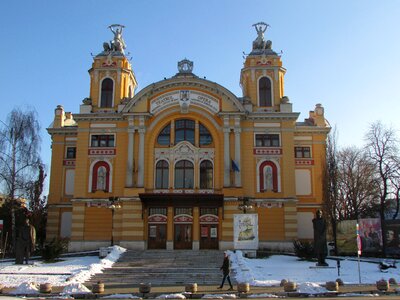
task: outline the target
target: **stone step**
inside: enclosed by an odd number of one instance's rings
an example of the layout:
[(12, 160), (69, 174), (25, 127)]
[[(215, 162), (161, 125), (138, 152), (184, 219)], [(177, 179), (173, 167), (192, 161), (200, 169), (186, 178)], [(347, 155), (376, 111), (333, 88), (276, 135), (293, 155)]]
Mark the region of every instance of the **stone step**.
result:
[(98, 274), (89, 280), (88, 283), (95, 283), (100, 280), (106, 284), (131, 284), (136, 285), (141, 282), (150, 283), (154, 286), (169, 285), (179, 285), (194, 282), (204, 285), (215, 285), (221, 283), (222, 275), (219, 269), (223, 259), (223, 251), (213, 250), (198, 251), (186, 250), (157, 250), (135, 251), (130, 251), (125, 252), (113, 266), (112, 268), (105, 269), (103, 273)]

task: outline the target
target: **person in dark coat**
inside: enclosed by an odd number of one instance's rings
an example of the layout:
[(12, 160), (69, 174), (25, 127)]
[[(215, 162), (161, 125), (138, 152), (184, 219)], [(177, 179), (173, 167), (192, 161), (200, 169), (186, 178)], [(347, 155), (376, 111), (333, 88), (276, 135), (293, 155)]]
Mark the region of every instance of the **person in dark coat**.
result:
[(327, 244), (326, 235), (327, 227), (326, 222), (322, 217), (322, 212), (321, 210), (317, 210), (316, 214), (316, 218), (312, 219), (313, 224), (314, 234), (314, 251), (317, 257), (318, 261), (317, 266), (328, 266), (328, 265), (325, 261), (325, 259), (327, 255)]
[(222, 270), (223, 274), (223, 279), (221, 284), (218, 288), (218, 289), (222, 289), (225, 281), (227, 279), (230, 286), (231, 287), (227, 290), (233, 290), (233, 286), (230, 279), (230, 261), (227, 253), (225, 251), (224, 256), (224, 258), (222, 266), (221, 265), (220, 270)]
[(24, 259), (25, 259), (25, 263), (28, 264), (29, 263), (30, 253), (34, 251), (36, 239), (36, 231), (34, 227), (35, 226), (30, 225), (29, 219), (25, 219), (25, 224), (20, 227), (18, 231), (17, 239), (16, 260), (16, 264), (22, 264)]

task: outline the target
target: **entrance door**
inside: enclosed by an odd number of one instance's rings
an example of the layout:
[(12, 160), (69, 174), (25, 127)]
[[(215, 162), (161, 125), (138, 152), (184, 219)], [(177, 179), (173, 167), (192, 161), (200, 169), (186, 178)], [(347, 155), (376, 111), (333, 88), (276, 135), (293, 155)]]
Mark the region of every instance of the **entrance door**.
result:
[(218, 249), (218, 224), (200, 224), (200, 249)]
[(148, 237), (148, 249), (166, 249), (166, 224), (149, 224)]
[(174, 243), (174, 249), (192, 249), (192, 225), (190, 224), (175, 224)]

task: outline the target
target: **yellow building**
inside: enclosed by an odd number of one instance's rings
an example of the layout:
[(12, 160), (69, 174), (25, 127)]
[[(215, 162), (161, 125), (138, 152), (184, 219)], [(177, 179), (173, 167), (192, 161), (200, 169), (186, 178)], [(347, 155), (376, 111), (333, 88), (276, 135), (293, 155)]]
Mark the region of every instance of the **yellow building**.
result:
[(90, 97), (84, 99), (78, 114), (66, 113), (61, 105), (56, 107), (54, 121), (48, 130), (52, 138), (52, 152), (47, 237), (70, 237), (70, 250), (93, 249), (113, 243), (132, 249), (232, 249), (234, 245), (234, 217), (247, 212), (258, 217), (258, 249), (289, 249), (296, 238), (312, 238), (312, 219), (315, 211), (322, 204), (322, 172), (325, 156), (326, 137), (330, 128), (324, 117), (324, 109), (319, 103), (304, 122), (297, 122), (300, 113), (292, 112), (292, 104), (284, 93), (284, 76), (286, 71), (278, 54), (272, 50), (271, 41), (264, 39), (266, 23), (257, 23), (255, 27), (257, 36), (240, 72), (240, 79), (243, 95), (239, 97), (217, 83), (196, 76), (193, 72), (193, 63), (186, 59), (178, 62), (178, 73), (170, 78), (155, 82), (135, 94), (137, 83), (132, 67), (124, 52), (125, 46), (120, 25), (113, 25), (114, 41), (103, 44), (104, 50), (95, 57), (90, 70)]

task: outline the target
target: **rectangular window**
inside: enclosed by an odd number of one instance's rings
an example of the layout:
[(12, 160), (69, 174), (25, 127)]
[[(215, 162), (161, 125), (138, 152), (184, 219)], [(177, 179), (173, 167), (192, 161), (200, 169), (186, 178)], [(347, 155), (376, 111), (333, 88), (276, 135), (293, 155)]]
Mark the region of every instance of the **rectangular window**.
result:
[(256, 134), (256, 147), (279, 147), (280, 145), (280, 143), (279, 134)]
[(167, 210), (166, 208), (154, 207), (155, 208), (151, 207), (153, 208), (149, 208), (148, 213), (149, 216), (157, 214), (167, 216)]
[(113, 147), (115, 146), (114, 139), (114, 135), (92, 135), (91, 138), (91, 147)]
[(67, 147), (66, 154), (66, 158), (69, 159), (75, 159), (76, 157), (76, 147)]
[(310, 158), (311, 156), (311, 152), (310, 147), (295, 147), (295, 158)]

